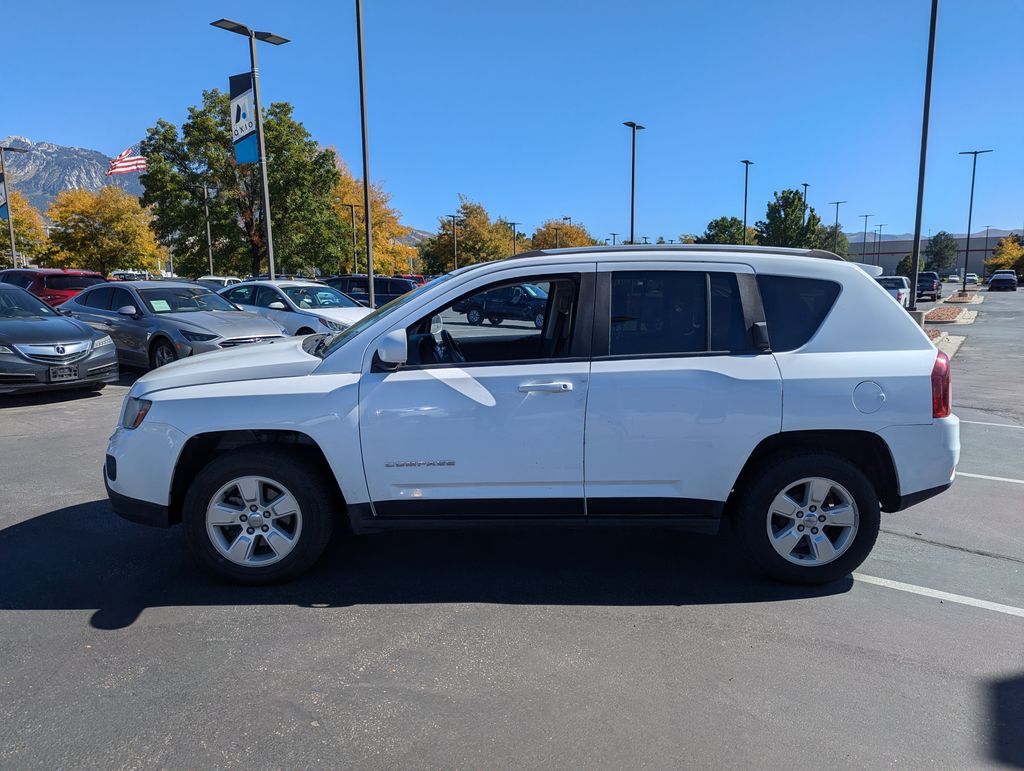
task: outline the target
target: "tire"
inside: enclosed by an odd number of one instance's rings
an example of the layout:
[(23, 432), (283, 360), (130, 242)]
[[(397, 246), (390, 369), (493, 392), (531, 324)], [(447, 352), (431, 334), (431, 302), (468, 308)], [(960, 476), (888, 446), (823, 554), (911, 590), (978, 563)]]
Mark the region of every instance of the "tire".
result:
[(150, 352), (150, 369), (155, 369), (166, 364), (174, 361), (178, 358), (175, 348), (166, 338), (160, 337), (152, 344)]
[(543, 313), (539, 313), (535, 315), (533, 321), (536, 329), (542, 329), (544, 325), (545, 317)]
[[(813, 585), (824, 584), (846, 576), (858, 567), (870, 553), (879, 532), (880, 514), (878, 495), (872, 484), (859, 468), (841, 456), (825, 452), (799, 452), (771, 459), (753, 471), (737, 490), (733, 512), (737, 532), (746, 551), (765, 574), (787, 583)], [(820, 509), (814, 508), (818, 518), (836, 512), (836, 523), (853, 522), (852, 526), (828, 525), (828, 519), (819, 531), (819, 523), (812, 518), (810, 487), (799, 485), (807, 479), (821, 480), (815, 490), (831, 485)], [(793, 516), (783, 516), (777, 511), (791, 506)], [(769, 532), (774, 532), (777, 549)], [(844, 499), (851, 505), (841, 508)], [(813, 527), (818, 535), (808, 532)]]
[[(186, 540), (194, 557), (205, 568), (220, 577), (242, 584), (268, 584), (288, 580), (309, 569), (321, 555), (330, 539), (334, 521), (332, 502), (338, 497), (305, 453), (296, 454), (289, 448), (263, 446), (240, 448), (215, 458), (198, 473), (188, 489), (183, 506), (183, 522)], [(255, 512), (242, 503), (242, 487), (232, 484), (243, 478), (264, 480), (264, 484), (246, 484), (252, 500), (260, 505)], [(207, 511), (217, 499), (224, 502), (224, 524), (208, 523)], [(261, 508), (271, 513), (279, 501), (294, 512), (263, 522)], [(241, 562), (228, 558), (227, 552), (233, 544), (238, 544)], [(290, 495), (294, 505), (289, 505), (276, 494), (281, 491)], [(250, 528), (243, 520), (257, 524)], [(248, 553), (241, 551), (251, 543)]]
[(498, 317), (488, 317), (488, 321), (494, 326), (499, 326), (502, 322), (504, 318)]
[(481, 309), (475, 307), (469, 309), (466, 314), (467, 322), (471, 325), (481, 325), (484, 320), (484, 315)]

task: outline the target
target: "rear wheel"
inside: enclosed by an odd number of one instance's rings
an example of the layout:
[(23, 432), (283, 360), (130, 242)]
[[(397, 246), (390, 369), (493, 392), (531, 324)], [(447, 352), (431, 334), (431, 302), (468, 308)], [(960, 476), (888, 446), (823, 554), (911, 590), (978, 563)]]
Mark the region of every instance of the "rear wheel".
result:
[(164, 338), (159, 338), (152, 346), (150, 354), (150, 364), (152, 370), (174, 361), (177, 359), (177, 354), (172, 344)]
[(783, 581), (802, 584), (823, 584), (847, 575), (864, 561), (876, 541), (880, 523), (878, 495), (869, 479), (856, 466), (840, 456), (827, 453), (801, 453), (782, 457), (757, 469), (750, 480), (738, 489), (734, 513), (740, 538), (749, 554), (768, 575)]
[(319, 557), (329, 541), (333, 526), (332, 491), (305, 456), (294, 457), (285, 449), (261, 447), (239, 449), (216, 458), (200, 471), (187, 492), (183, 507), (183, 522), (187, 541), (194, 556), (203, 566), (222, 577), (241, 583), (254, 584), (273, 583), (291, 578), (308, 569)]
[(502, 323), (503, 319), (501, 317), (494, 316), (488, 317), (488, 321), (494, 326), (498, 326)]
[(534, 318), (534, 324), (536, 329), (542, 329), (544, 325), (545, 317), (543, 313), (537, 313)]
[(479, 308), (471, 308), (467, 313), (467, 320), (470, 325), (479, 325), (483, 323), (484, 317), (482, 310)]

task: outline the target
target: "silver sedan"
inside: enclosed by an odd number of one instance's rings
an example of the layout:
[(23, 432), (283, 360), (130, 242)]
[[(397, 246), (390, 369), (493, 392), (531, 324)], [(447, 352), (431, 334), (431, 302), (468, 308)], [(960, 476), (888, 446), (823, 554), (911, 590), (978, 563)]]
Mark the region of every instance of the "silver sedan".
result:
[(206, 287), (191, 283), (167, 281), (136, 281), (111, 283), (90, 287), (59, 307), (61, 311), (112, 337), (122, 364), (152, 368), (195, 354), (284, 337), (282, 327), (270, 320), (242, 310)]

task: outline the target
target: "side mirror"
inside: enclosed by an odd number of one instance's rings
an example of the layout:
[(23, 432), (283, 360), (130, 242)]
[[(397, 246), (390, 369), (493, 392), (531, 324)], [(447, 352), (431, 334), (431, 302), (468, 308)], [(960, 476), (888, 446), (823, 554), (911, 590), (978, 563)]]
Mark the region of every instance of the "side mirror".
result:
[(431, 318), (430, 333), (433, 337), (439, 335), (443, 329), (443, 321), (440, 314), (436, 314)]
[(283, 311), (288, 309), (283, 302), (279, 301), (273, 301), (268, 306), (269, 309), (274, 310)]
[(138, 313), (136, 307), (131, 305), (127, 305), (121, 307), (117, 309), (117, 313), (120, 315), (132, 317), (134, 318)]
[(408, 355), (406, 330), (398, 329), (388, 333), (378, 342), (376, 358), (384, 370), (396, 370), (407, 361)]

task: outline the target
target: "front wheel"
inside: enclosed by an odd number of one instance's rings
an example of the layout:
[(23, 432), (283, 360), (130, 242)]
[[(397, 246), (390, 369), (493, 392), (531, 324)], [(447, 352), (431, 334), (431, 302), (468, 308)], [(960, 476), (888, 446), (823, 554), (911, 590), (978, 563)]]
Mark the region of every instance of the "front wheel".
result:
[(849, 574), (865, 560), (877, 538), (880, 522), (878, 495), (869, 479), (856, 466), (840, 456), (822, 452), (792, 454), (761, 466), (738, 491), (734, 513), (739, 535), (748, 553), (767, 575), (786, 582), (812, 585), (830, 582)]
[(544, 325), (545, 317), (543, 313), (537, 313), (534, 318), (534, 324), (536, 329), (542, 329)]
[(242, 448), (217, 457), (200, 471), (189, 488), (183, 504), (183, 521), (186, 539), (195, 558), (205, 567), (220, 576), (239, 583), (264, 584), (290, 579), (307, 570), (321, 555), (331, 536), (334, 513), (330, 504), (336, 497), (310, 459), (300, 454), (297, 458), (284, 448), (266, 447)]
[(479, 325), (483, 323), (484, 317), (483, 312), (478, 308), (471, 308), (467, 313), (467, 322), (471, 325)]
[(152, 347), (150, 357), (150, 364), (152, 370), (170, 363), (177, 359), (177, 354), (173, 345), (166, 339), (160, 338)]

